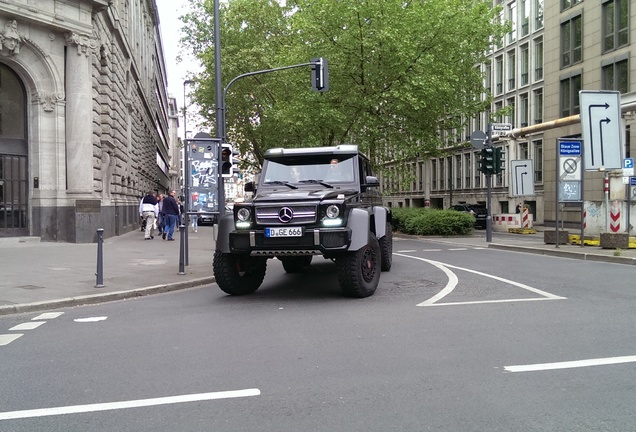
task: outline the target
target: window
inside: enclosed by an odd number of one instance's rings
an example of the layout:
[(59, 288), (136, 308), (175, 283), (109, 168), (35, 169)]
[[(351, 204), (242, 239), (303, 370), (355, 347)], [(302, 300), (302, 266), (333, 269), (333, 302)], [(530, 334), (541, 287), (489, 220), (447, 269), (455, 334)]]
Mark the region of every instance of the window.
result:
[(603, 51), (605, 52), (613, 50), (628, 44), (629, 28), (629, 13), (628, 8), (629, 0), (609, 0), (603, 4), (603, 11), (602, 15), (603, 23)]
[(496, 122), (502, 122), (501, 110), (503, 109), (503, 102), (499, 101), (500, 102), (495, 102), (495, 106), (494, 119), (492, 119)]
[(529, 33), (529, 22), (530, 4), (530, 0), (520, 0), (520, 5), (519, 9), (520, 17), (520, 37), (526, 37)]
[(431, 189), (433, 190), (437, 190), (438, 188), (437, 175), (437, 160), (431, 160)]
[(534, 124), (538, 124), (543, 122), (543, 89), (541, 88), (533, 91), (533, 96), (534, 118)]
[(542, 183), (543, 163), (543, 159), (542, 140), (536, 140), (532, 142), (533, 152), (534, 183)]
[(496, 94), (502, 94), (503, 92), (503, 56), (498, 56), (495, 61), (496, 63), (495, 76)]
[(543, 37), (540, 37), (534, 40), (534, 57), (535, 75), (534, 80), (538, 81), (543, 79)]
[(615, 63), (611, 63), (602, 67), (602, 88), (605, 90), (614, 90), (619, 91), (622, 93), (629, 93), (629, 75), (628, 60), (624, 59)]
[(528, 73), (529, 69), (529, 49), (527, 44), (520, 47), (520, 85), (523, 86), (529, 84), (529, 77)]
[(582, 0), (561, 0), (561, 9), (562, 11), (566, 9), (568, 9), (582, 2)]
[[(0, 112), (0, 138), (24, 140), (24, 144), (26, 144), (26, 115), (27, 111), (26, 96), (23, 85), (16, 74), (5, 65), (0, 64), (0, 93), (3, 97), (2, 108)], [(7, 151), (0, 151), (0, 153), (14, 153)]]
[(507, 68), (508, 88), (507, 86), (508, 91), (515, 89), (516, 69), (516, 59), (515, 50), (508, 52), (507, 57)]
[(509, 114), (507, 117), (507, 122), (513, 125), (515, 125), (516, 118), (515, 115), (515, 98), (513, 97), (506, 100), (506, 105), (509, 109)]
[(512, 1), (508, 7), (508, 14), (507, 18), (511, 25), (511, 30), (508, 34), (508, 43), (513, 43), (516, 41), (517, 27), (517, 9), (515, 1)]
[(544, 25), (543, 23), (544, 19), (544, 0), (535, 0), (534, 5), (534, 14), (535, 30), (543, 29)]
[(462, 187), (462, 158), (461, 154), (459, 154), (455, 156), (455, 189), (461, 189)]
[(476, 188), (480, 188), (481, 186), (481, 174), (479, 170), (478, 171), (479, 161), (480, 157), (479, 152), (475, 152), (474, 151), (472, 160), (473, 158), (474, 165), (472, 165), (475, 169), (473, 170), (474, 174), (474, 182), (473, 187)]
[(560, 80), (560, 95), (561, 113), (562, 117), (566, 117), (580, 113), (579, 96), (579, 92), (581, 89), (581, 75), (579, 74)]
[(525, 93), (519, 96), (519, 127), (525, 127), (529, 125), (528, 119), (529, 101), (528, 95), (529, 94)]
[(484, 78), (484, 86), (488, 92), (492, 92), (492, 66), (490, 62), (485, 63)]
[(578, 16), (566, 21), (561, 24), (561, 67), (567, 67), (582, 61), (582, 22), (581, 15)]
[(464, 156), (464, 180), (465, 182), (464, 187), (466, 188), (470, 188), (471, 172), (471, 153), (465, 153)]

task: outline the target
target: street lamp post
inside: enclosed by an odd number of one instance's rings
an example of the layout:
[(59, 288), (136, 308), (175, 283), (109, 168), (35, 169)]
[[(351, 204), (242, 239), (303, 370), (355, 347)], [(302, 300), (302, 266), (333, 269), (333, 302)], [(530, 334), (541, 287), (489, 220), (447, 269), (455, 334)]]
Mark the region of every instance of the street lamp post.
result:
[(184, 260), (185, 266), (189, 266), (189, 256), (188, 252), (189, 248), (188, 237), (188, 219), (189, 203), (188, 205), (189, 197), (189, 180), (190, 174), (188, 171), (188, 164), (189, 150), (186, 145), (187, 135), (187, 121), (186, 86), (194, 84), (194, 80), (185, 80), (183, 83), (184, 93), (183, 97), (184, 103), (183, 108), (184, 138), (183, 142), (184, 146), (183, 170), (184, 176), (184, 208), (185, 230), (183, 231), (184, 239)]

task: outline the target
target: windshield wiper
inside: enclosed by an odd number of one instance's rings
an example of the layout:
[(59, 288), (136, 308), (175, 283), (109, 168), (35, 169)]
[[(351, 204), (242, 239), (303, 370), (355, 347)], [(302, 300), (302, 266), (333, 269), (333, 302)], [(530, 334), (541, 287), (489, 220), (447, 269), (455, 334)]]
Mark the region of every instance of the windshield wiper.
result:
[(334, 186), (321, 180), (311, 179), (307, 179), (305, 180), (301, 180), (297, 183), (309, 183), (318, 184), (322, 185), (326, 187), (333, 188)]
[(284, 185), (292, 189), (298, 189), (298, 187), (285, 181), (266, 181), (265, 184), (270, 185)]

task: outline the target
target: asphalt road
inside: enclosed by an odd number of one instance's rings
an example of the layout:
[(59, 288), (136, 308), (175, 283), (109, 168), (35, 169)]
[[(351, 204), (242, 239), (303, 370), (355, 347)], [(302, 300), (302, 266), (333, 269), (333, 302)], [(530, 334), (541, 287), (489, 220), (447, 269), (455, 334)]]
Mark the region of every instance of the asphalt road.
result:
[(211, 286), (131, 300), (60, 310), (60, 316), (32, 313), (0, 317), (0, 333), (19, 332), (25, 336), (0, 347), (0, 431), (331, 431), (556, 431), (627, 431), (636, 429), (635, 318), (636, 303), (632, 267), (453, 245), (427, 240), (395, 240), (393, 269), (383, 275), (376, 295), (363, 300), (340, 297), (334, 263), (317, 258), (305, 274), (286, 275), (279, 262), (270, 260), (264, 285), (252, 296), (230, 297)]

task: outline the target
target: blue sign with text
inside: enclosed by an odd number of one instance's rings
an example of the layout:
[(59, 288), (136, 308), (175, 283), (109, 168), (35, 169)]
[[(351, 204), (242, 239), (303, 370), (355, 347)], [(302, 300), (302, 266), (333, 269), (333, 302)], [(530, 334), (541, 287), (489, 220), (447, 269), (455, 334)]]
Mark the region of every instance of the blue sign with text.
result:
[(559, 140), (559, 154), (562, 156), (581, 156), (582, 142), (580, 141), (569, 141)]

